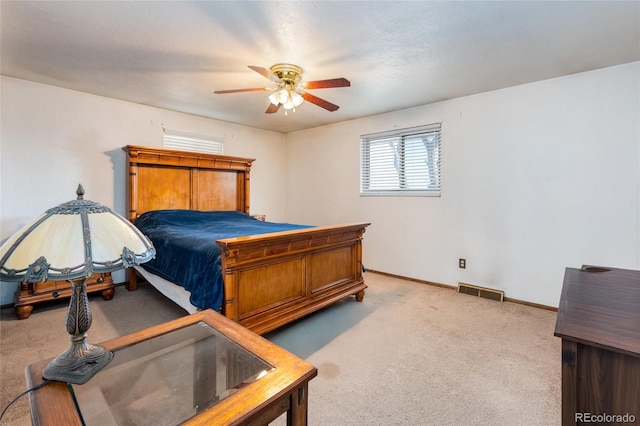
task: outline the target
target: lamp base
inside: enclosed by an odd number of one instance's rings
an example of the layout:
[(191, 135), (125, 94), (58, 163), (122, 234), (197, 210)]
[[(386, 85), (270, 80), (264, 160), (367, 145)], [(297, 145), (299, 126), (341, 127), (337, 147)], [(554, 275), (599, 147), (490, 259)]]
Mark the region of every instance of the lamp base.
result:
[(114, 352), (107, 351), (104, 347), (87, 344), (81, 344), (87, 342), (80, 342), (81, 348), (79, 348), (74, 344), (65, 352), (59, 355), (55, 358), (44, 368), (42, 378), (52, 380), (75, 384), (83, 384), (90, 380), (94, 375), (112, 361)]

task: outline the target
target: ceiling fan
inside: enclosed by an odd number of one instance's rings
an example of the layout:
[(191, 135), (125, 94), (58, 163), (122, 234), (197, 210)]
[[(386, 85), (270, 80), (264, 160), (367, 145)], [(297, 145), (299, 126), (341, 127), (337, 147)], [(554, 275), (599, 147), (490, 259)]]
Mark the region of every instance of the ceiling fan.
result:
[(270, 91), (274, 92), (269, 96), (270, 103), (265, 113), (269, 114), (277, 112), (282, 105), (286, 115), (288, 110), (293, 110), (305, 100), (327, 110), (332, 112), (337, 110), (339, 106), (311, 94), (307, 90), (327, 88), (350, 87), (350, 81), (345, 78), (340, 78), (302, 82), (302, 78), (303, 70), (298, 66), (292, 64), (282, 63), (273, 65), (269, 70), (256, 66), (249, 66), (249, 68), (275, 83), (275, 87), (249, 88), (243, 89), (221, 90), (214, 91), (215, 94), (224, 94), (244, 92), (265, 91)]

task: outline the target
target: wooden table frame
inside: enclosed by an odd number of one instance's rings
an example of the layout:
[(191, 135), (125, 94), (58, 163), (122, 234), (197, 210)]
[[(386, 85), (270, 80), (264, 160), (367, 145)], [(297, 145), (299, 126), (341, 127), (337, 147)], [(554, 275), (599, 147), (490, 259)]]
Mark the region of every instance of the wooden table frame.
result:
[[(113, 351), (127, 347), (189, 325), (202, 321), (276, 368), (266, 376), (224, 399), (198, 415), (185, 421), (183, 425), (238, 425), (267, 424), (286, 412), (287, 416), (287, 425), (306, 425), (308, 406), (308, 382), (317, 375), (317, 369), (312, 365), (232, 321), (210, 310), (206, 310), (105, 342), (100, 345)], [(66, 383), (55, 381), (29, 394), (32, 421), (33, 425), (82, 425), (71, 395)], [(25, 372), (28, 387), (30, 388), (43, 382), (41, 375), (43, 369), (50, 360), (45, 360), (28, 366)]]

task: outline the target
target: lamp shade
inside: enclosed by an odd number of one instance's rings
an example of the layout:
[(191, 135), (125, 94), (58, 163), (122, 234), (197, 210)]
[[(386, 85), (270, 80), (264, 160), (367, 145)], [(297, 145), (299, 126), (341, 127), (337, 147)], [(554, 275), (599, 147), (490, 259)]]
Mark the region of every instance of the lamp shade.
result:
[(38, 282), (48, 280), (70, 280), (81, 277), (90, 277), (95, 273), (110, 272), (140, 264), (152, 259), (155, 255), (155, 250), (150, 240), (128, 221), (107, 207), (91, 201), (83, 199), (84, 190), (80, 184), (77, 191), (78, 198), (50, 209), (34, 221), (24, 227), (5, 242), (0, 248), (0, 279), (7, 281)]
[(300, 105), (303, 101), (304, 99), (300, 94), (295, 91), (291, 91), (290, 95), (291, 101), (294, 107), (296, 107)]
[(290, 101), (289, 100), (289, 91), (286, 89), (288, 88), (284, 88), (276, 92), (276, 98), (280, 104), (285, 104)]
[(268, 97), (271, 103), (276, 106), (280, 103), (278, 99), (277, 93), (273, 93)]

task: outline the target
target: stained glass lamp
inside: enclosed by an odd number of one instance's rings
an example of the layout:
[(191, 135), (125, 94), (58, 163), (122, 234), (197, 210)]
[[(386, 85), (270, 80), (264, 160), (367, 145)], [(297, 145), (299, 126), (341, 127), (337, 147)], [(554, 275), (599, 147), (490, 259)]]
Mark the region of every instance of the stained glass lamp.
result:
[(86, 289), (86, 279), (97, 273), (111, 272), (147, 262), (155, 256), (155, 250), (150, 240), (128, 221), (107, 207), (83, 198), (85, 190), (79, 184), (76, 199), (47, 210), (44, 214), (9, 238), (0, 248), (0, 277), (3, 281), (38, 282), (49, 280), (69, 280), (73, 286), (66, 321), (66, 328), (71, 338), (70, 348), (52, 360), (43, 371), (43, 378), (77, 384), (85, 383), (112, 360), (113, 353), (100, 346), (90, 344), (86, 339), (92, 320)]

